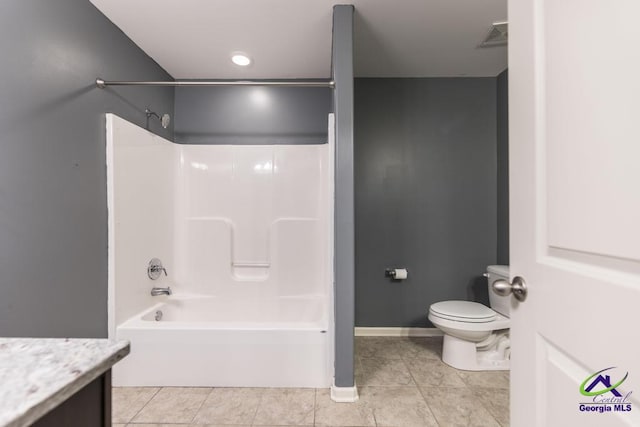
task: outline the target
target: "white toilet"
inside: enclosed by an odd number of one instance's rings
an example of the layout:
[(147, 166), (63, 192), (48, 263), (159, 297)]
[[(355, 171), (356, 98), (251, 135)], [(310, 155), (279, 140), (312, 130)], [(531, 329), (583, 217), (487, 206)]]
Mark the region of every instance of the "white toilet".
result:
[(468, 301), (443, 301), (432, 304), (429, 309), (428, 319), (439, 329), (444, 333), (442, 356), (443, 361), (454, 368), (472, 371), (495, 370), (509, 370), (510, 352), (510, 342), (509, 337), (511, 297), (498, 295), (492, 291), (492, 283), (500, 278), (509, 282), (509, 267), (502, 265), (487, 266), (487, 271), (485, 275), (488, 279), (490, 308), (482, 304)]

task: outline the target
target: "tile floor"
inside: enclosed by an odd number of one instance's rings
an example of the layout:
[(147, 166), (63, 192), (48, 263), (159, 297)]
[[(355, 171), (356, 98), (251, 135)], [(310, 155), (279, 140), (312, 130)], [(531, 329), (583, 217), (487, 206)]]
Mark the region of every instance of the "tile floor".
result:
[(484, 372), (458, 371), (442, 363), (440, 357), (442, 338), (402, 338), (356, 337), (356, 376), (360, 397), (357, 403), (336, 403), (330, 400), (328, 389), (209, 388), (155, 387), (113, 388), (113, 421), (115, 427), (236, 426), (350, 426), (354, 427), (387, 426), (409, 427), (416, 426), (453, 426), (504, 427), (509, 425), (509, 373), (504, 371)]

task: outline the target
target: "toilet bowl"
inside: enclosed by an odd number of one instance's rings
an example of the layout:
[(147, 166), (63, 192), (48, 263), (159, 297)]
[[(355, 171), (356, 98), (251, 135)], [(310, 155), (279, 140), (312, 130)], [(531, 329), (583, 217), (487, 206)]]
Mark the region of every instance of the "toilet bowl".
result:
[(499, 296), (491, 290), (491, 285), (497, 279), (509, 280), (508, 266), (487, 266), (487, 274), (491, 308), (476, 302), (454, 300), (438, 302), (431, 305), (429, 309), (428, 319), (444, 333), (442, 360), (449, 365), (458, 369), (475, 371), (490, 370), (509, 370), (510, 346), (509, 336), (510, 318), (510, 297)]

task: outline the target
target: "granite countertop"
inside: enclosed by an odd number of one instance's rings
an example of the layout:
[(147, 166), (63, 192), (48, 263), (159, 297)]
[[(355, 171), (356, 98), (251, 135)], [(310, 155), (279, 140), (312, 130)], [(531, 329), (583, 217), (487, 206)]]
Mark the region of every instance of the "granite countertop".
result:
[(129, 343), (125, 341), (116, 342), (105, 339), (74, 339), (0, 338), (0, 427), (20, 427), (30, 425), (105, 372), (129, 353)]

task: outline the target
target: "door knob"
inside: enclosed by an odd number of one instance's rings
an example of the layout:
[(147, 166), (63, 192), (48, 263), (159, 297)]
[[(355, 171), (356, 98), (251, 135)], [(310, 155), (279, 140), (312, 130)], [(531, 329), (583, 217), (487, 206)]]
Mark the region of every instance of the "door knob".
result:
[(512, 293), (517, 300), (521, 302), (525, 302), (527, 295), (527, 288), (525, 280), (519, 276), (515, 276), (511, 284), (505, 280), (497, 280), (493, 282), (492, 286), (493, 292), (501, 296), (507, 296)]

